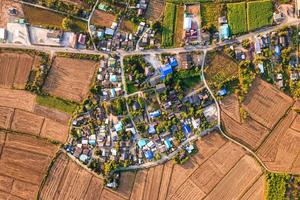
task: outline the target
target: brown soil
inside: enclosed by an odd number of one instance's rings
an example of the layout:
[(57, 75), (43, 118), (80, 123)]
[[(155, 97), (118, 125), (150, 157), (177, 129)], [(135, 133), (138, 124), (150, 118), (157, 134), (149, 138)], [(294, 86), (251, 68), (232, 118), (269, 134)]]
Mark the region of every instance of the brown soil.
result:
[(65, 99), (74, 101), (81, 102), (88, 92), (91, 83), (93, 78), (97, 63), (93, 61), (75, 59), (58, 57), (55, 60), (43, 87), (44, 91), (52, 95)]

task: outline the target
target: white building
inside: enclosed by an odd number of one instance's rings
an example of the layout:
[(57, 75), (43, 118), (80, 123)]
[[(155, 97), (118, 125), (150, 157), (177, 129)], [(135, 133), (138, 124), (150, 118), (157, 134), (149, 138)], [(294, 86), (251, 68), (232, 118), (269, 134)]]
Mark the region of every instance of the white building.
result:
[(0, 42), (5, 42), (6, 38), (6, 29), (2, 28), (0, 28)]

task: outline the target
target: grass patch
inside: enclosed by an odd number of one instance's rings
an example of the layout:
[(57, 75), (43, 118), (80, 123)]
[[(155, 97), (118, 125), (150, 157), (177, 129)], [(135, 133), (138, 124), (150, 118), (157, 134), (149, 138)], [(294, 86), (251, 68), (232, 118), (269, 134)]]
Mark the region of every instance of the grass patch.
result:
[[(21, 6), (23, 7), (24, 14), (26, 21), (35, 26), (40, 26), (44, 28), (58, 29), (62, 29), (62, 21), (66, 16), (57, 13), (42, 9), (26, 5)], [(77, 32), (86, 32), (87, 30), (87, 26), (86, 22), (70, 17), (74, 23), (72, 27), (71, 28), (72, 31)]]
[(248, 26), (248, 30), (251, 31), (260, 28), (264, 26), (271, 25), (273, 21), (273, 17), (272, 19), (273, 13), (273, 6), (272, 1), (268, 0), (263, 0), (265, 1), (258, 1), (248, 2), (247, 5), (247, 14)]
[(183, 32), (184, 34), (183, 30), (184, 18), (184, 7), (180, 5), (178, 5), (176, 9), (176, 15), (175, 32), (174, 40), (175, 42), (175, 46), (177, 46), (177, 47), (182, 45), (184, 40), (183, 39)]
[(285, 174), (279, 174), (271, 173), (267, 173), (266, 180), (267, 178), (267, 188), (268, 190), (267, 195), (267, 199), (270, 200), (280, 200), (285, 199), (286, 188), (287, 182), (290, 178), (290, 176)]
[(74, 112), (78, 105), (77, 103), (68, 101), (55, 97), (44, 95), (43, 96), (39, 95), (38, 95), (36, 100), (39, 105), (45, 106), (47, 107), (56, 109), (67, 113), (71, 114)]
[(179, 81), (181, 86), (182, 86), (183, 90), (187, 91), (194, 87), (202, 81), (201, 79), (200, 72), (201, 71), (194, 69), (190, 69), (192, 70), (181, 70), (174, 73), (174, 78), (175, 82)]
[(218, 19), (220, 16), (222, 12), (222, 5), (219, 3), (205, 3), (201, 4), (201, 15), (202, 25), (203, 27), (208, 26), (213, 26), (216, 30), (218, 27)]
[(162, 39), (162, 45), (165, 47), (172, 47), (174, 42), (174, 37), (173, 39), (174, 34), (174, 30), (176, 15), (176, 5), (171, 3), (167, 3), (165, 8), (163, 24)]
[(130, 83), (125, 86), (127, 86), (126, 90), (127, 88), (127, 93), (130, 94), (134, 93), (138, 91), (138, 88), (133, 85), (135, 84), (132, 83)]
[(246, 6), (245, 2), (242, 2), (238, 3), (231, 3), (227, 4), (227, 16), (230, 29), (232, 34), (238, 34), (247, 32), (247, 27), (246, 10)]

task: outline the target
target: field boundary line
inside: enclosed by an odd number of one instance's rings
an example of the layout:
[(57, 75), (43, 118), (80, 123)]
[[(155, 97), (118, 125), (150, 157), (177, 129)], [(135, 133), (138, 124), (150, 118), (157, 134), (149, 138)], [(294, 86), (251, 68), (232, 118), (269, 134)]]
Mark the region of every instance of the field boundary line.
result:
[[(247, 191), (246, 189), (241, 196), (238, 198), (240, 199), (245, 196), (245, 195), (253, 185), (255, 185), (257, 182), (261, 177), (265, 180), (266, 176), (265, 178), (265, 174), (262, 170), (262, 172), (259, 177), (255, 180), (251, 186), (247, 187)], [(267, 191), (265, 187), (263, 191)]]
[[(168, 180), (168, 184), (166, 194), (165, 200), (168, 199), (170, 190), (170, 186), (169, 188), (170, 184), (170, 182), (173, 175), (174, 168), (175, 164), (173, 162), (171, 169), (171, 171), (170, 176)], [(158, 198), (159, 200), (159, 197)]]
[[(5, 194), (9, 194), (11, 198), (12, 197), (16, 197), (16, 199), (27, 200), (23, 198), (10, 193), (9, 191), (9, 193), (6, 191), (0, 189), (0, 191), (4, 192)], [(13, 185), (15, 181), (15, 180), (14, 178), (12, 184)]]
[(5, 135), (3, 144), (1, 149), (0, 150), (0, 161), (2, 157), (2, 154), (6, 145), (7, 135), (8, 133), (5, 131), (4, 130)]
[[(261, 144), (260, 144), (255, 152), (257, 153), (262, 146), (266, 143), (268, 138), (270, 138), (272, 134), (273, 134), (275, 129), (278, 128), (279, 124), (287, 117), (290, 112), (292, 112), (292, 107), (293, 107), (295, 103), (294, 101), (293, 105), (291, 105), (281, 117), (270, 131), (270, 132), (264, 139)], [(292, 123), (293, 123), (294, 119), (293, 120), (289, 126), (289, 128)]]
[[(47, 168), (46, 174), (44, 176), (39, 186), (39, 189), (36, 195), (37, 199), (40, 199), (40, 196), (42, 191), (44, 187), (48, 177), (49, 177), (50, 173), (51, 170), (53, 166), (57, 160), (61, 153), (61, 152), (58, 148), (58, 150), (52, 159), (48, 167)], [(64, 174), (64, 173), (66, 169), (65, 167), (63, 174)], [(57, 189), (59, 187), (58, 185)]]
[[(297, 155), (289, 168), (289, 170), (292, 175), (293, 173), (291, 173), (292, 168), (293, 168), (294, 164), (300, 156), (300, 151), (299, 150)], [(295, 174), (295, 173), (294, 174)]]
[(159, 198), (161, 189), (162, 183), (163, 174), (165, 169), (165, 164), (163, 164), (162, 174), (161, 174), (160, 178), (160, 182), (159, 186), (158, 195), (156, 200), (160, 199)]
[(5, 174), (3, 174), (0, 170), (0, 176), (2, 176), (14, 179), (15, 180), (16, 180), (26, 183), (33, 185), (40, 186), (38, 184), (30, 182), (26, 180), (21, 180), (15, 177)]
[(43, 121), (41, 125), (41, 127), (39, 131), (39, 135), (37, 136), (42, 137), (40, 136), (45, 122), (45, 119), (47, 118), (43, 117)]

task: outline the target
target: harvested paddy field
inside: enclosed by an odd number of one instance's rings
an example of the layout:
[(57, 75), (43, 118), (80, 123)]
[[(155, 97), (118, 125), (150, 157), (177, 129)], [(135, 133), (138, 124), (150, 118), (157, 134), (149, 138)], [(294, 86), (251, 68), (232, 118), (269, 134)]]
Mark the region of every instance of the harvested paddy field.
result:
[(111, 27), (112, 23), (115, 21), (116, 17), (115, 15), (108, 12), (107, 12), (100, 10), (95, 10), (94, 14), (93, 15), (91, 20), (91, 24), (102, 27)]
[(257, 152), (257, 154), (266, 165), (269, 169), (283, 172), (287, 172), (296, 174), (300, 174), (300, 161), (299, 156), (300, 150), (299, 145), (300, 147), (300, 132), (292, 128), (296, 119), (300, 115), (291, 109), (285, 117), (277, 124), (263, 144), (260, 147)]
[[(115, 191), (105, 188), (103, 190), (103, 181), (87, 173), (84, 177), (77, 174), (83, 169), (67, 158), (65, 154), (61, 154), (54, 164), (46, 181), (44, 186), (41, 190), (41, 197), (43, 200), (60, 198), (61, 195), (70, 198), (78, 199), (75, 193), (83, 199), (104, 200), (102, 199), (130, 200), (149, 200), (156, 199), (163, 200), (167, 199), (184, 200), (216, 199), (220, 199), (222, 195), (226, 199), (242, 199), (240, 198), (249, 199), (263, 196), (263, 190), (264, 186), (263, 181), (262, 170), (256, 161), (251, 157), (240, 147), (222, 138), (219, 134), (215, 132), (197, 141), (199, 152), (183, 165), (177, 165), (172, 161), (166, 163), (152, 168), (143, 170), (136, 172), (126, 172), (121, 174), (121, 179), (120, 188)], [(96, 187), (96, 183), (99, 190), (95, 190), (94, 198), (90, 198), (88, 191)], [(88, 178), (91, 182), (84, 184)], [(252, 191), (258, 191), (257, 193)]]
[(270, 130), (257, 122), (250, 117), (246, 117), (248, 118), (241, 121), (240, 116), (239, 108), (240, 110), (238, 99), (236, 95), (233, 94), (227, 97), (222, 100), (221, 107), (221, 118), (223, 127), (226, 131), (228, 135), (232, 136), (235, 139), (243, 143), (253, 150), (256, 150), (266, 137)]
[(163, 12), (165, 4), (165, 0), (153, 0), (149, 1), (149, 2), (145, 16), (145, 18), (150, 20), (153, 21), (157, 21), (163, 14)]
[(68, 137), (68, 128), (69, 130), (68, 122), (71, 116), (65, 113), (61, 112), (57, 110), (47, 108), (36, 104), (35, 95), (28, 92), (19, 90), (3, 89), (0, 88), (0, 127), (5, 129), (29, 134), (46, 138), (63, 143), (65, 143)]
[(33, 59), (33, 57), (26, 54), (12, 53), (0, 53), (0, 87), (7, 88), (11, 88), (24, 89), (31, 70), (33, 66), (34, 57)]
[(260, 79), (256, 79), (253, 83), (251, 88), (244, 101), (242, 104), (243, 108), (249, 113), (252, 118), (266, 127), (272, 129), (276, 124), (283, 116), (292, 105), (293, 103), (293, 99), (286, 95), (282, 92), (270, 84)]
[(5, 89), (0, 88), (0, 106), (15, 108), (25, 110), (32, 112), (33, 112), (35, 105), (36, 96), (26, 91), (17, 90)]
[(55, 59), (48, 76), (43, 87), (44, 91), (52, 95), (68, 100), (79, 102), (81, 102), (88, 92), (91, 83), (93, 78), (97, 63), (93, 61), (76, 59), (57, 57)]
[[(0, 164), (0, 199), (36, 199), (37, 194), (41, 183), (53, 158), (59, 147), (44, 140), (32, 136), (2, 131), (0, 134), (0, 151), (1, 155)], [(1, 153), (1, 146), (4, 147)]]

